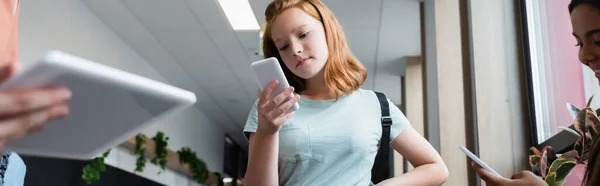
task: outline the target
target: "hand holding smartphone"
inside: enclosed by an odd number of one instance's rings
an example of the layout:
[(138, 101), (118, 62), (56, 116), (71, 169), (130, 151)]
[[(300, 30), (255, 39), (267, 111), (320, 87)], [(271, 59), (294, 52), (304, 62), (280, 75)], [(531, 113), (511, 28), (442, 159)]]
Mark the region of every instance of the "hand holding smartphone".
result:
[[(290, 86), (280, 65), (278, 60), (274, 57), (269, 58), (265, 59), (254, 62), (249, 66), (254, 74), (255, 79), (262, 92), (272, 81), (277, 80), (279, 83), (273, 91), (271, 96), (275, 96), (275, 95), (279, 94)], [(287, 111), (289, 112), (298, 111), (299, 107), (298, 103), (294, 103), (294, 105)], [(284, 102), (288, 100), (294, 96), (292, 92), (289, 96)]]
[(481, 166), (481, 167), (485, 169), (489, 172), (494, 174), (500, 177), (502, 177), (502, 176), (490, 167), (484, 162), (471, 152), (463, 146), (459, 146), (460, 150), (462, 151), (470, 158), (475, 162)]

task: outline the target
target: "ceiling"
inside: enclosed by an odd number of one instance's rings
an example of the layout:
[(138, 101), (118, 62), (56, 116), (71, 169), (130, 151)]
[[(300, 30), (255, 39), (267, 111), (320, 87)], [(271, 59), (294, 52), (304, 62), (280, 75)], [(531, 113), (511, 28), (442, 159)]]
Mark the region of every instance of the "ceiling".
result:
[[(238, 143), (245, 147), (247, 143), (241, 134), (250, 109), (258, 95), (259, 89), (252, 77), (249, 64), (263, 57), (257, 55), (259, 44), (259, 31), (249, 31), (237, 32), (232, 29), (216, 0), (104, 0), (100, 1), (83, 1), (91, 11), (173, 85), (192, 91), (197, 95), (197, 107), (211, 120), (221, 127)], [(402, 42), (403, 40), (419, 38), (419, 28), (405, 28), (398, 22), (405, 21), (418, 21), (418, 3), (408, 8), (402, 3), (414, 0), (322, 0), (331, 9), (342, 24), (352, 50), (367, 69), (369, 76), (363, 87), (384, 92), (395, 104), (400, 104), (400, 76), (404, 73), (400, 62), (403, 57), (409, 55), (419, 55), (420, 43), (412, 44)], [(260, 25), (264, 24), (264, 9), (271, 0), (249, 0)], [(399, 8), (416, 12), (407, 16)]]

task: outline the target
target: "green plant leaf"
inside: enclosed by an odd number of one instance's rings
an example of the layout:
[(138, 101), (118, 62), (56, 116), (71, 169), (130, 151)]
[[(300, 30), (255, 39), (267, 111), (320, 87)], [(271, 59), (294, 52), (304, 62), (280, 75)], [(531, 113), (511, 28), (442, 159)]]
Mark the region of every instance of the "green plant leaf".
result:
[(593, 126), (596, 126), (600, 124), (600, 118), (598, 118), (598, 116), (597, 112), (596, 112), (591, 108), (588, 109), (590, 110), (586, 113), (590, 114), (588, 116), (591, 120), (591, 121), (593, 124)]
[(562, 185), (562, 184), (567, 176), (567, 175), (571, 173), (577, 162), (576, 158), (565, 156), (561, 156), (551, 164), (549, 169), (548, 172), (548, 176), (546, 180), (549, 185)]
[(597, 133), (600, 133), (599, 131), (600, 131), (600, 118), (598, 118), (598, 115), (596, 111), (595, 119), (596, 118), (595, 120), (599, 121), (599, 122), (595, 122), (595, 125), (593, 127)]
[(576, 162), (574, 161), (572, 162), (566, 162), (561, 165), (556, 171), (557, 176), (556, 179), (562, 181), (568, 176), (576, 165)]
[(93, 159), (86, 165), (84, 166), (82, 170), (82, 174), (81, 178), (88, 184), (91, 184), (100, 180), (100, 174), (105, 171), (106, 171), (106, 166), (104, 162), (105, 158), (109, 155), (110, 149), (104, 153), (100, 156)]
[(584, 149), (582, 143), (583, 143), (582, 139), (583, 141), (583, 136), (579, 137), (574, 146), (574, 150), (575, 150), (580, 158), (583, 157), (583, 151)]
[(533, 169), (540, 161), (540, 159), (541, 157), (537, 155), (530, 155), (529, 158), (529, 163), (531, 168)]
[(208, 170), (205, 163), (197, 157), (195, 152), (193, 151), (188, 147), (182, 147), (181, 149), (177, 151), (178, 154), (180, 158), (180, 163), (183, 164), (188, 164), (193, 174), (193, 177), (196, 182), (201, 184), (205, 184), (207, 182), (208, 178)]
[(542, 151), (542, 155), (540, 159), (539, 167), (540, 173), (543, 178), (545, 178), (548, 172), (548, 167), (555, 161), (557, 157), (555, 152), (551, 146), (545, 146)]
[(591, 106), (593, 99), (595, 95), (592, 95), (589, 99), (586, 105), (587, 108), (591, 108)]
[(576, 150), (572, 150), (567, 152), (562, 154), (561, 156), (571, 157), (576, 159), (580, 158), (579, 157)]
[(167, 161), (166, 158), (168, 154), (167, 152), (167, 148), (169, 137), (166, 137), (164, 133), (160, 131), (152, 138), (155, 141), (156, 145), (155, 154), (157, 155), (150, 161), (154, 164), (160, 166), (161, 170), (164, 170), (166, 166)]
[(106, 167), (104, 163), (100, 164), (99, 165), (99, 169), (100, 171), (98, 172), (102, 172), (106, 171)]
[(560, 157), (552, 163), (549, 169), (549, 172), (557, 172), (558, 169), (565, 164), (571, 163), (576, 164), (576, 159), (572, 157), (562, 156)]
[(549, 164), (547, 156), (547, 152), (545, 151), (543, 151), (540, 159), (539, 166), (540, 175), (542, 178), (546, 178), (547, 176), (548, 168)]
[(569, 112), (573, 120), (575, 119), (577, 115), (577, 114), (582, 110), (576, 107), (576, 106), (569, 103), (566, 104), (566, 105)]
[(147, 161), (145, 157), (145, 152), (146, 150), (144, 145), (145, 145), (144, 135), (142, 134), (138, 134), (135, 139), (136, 143), (135, 148), (133, 154), (136, 155), (137, 155), (136, 163), (136, 167), (134, 170), (134, 172), (143, 172), (145, 165)]
[(587, 113), (586, 115), (587, 109), (583, 109), (582, 111), (578, 113), (577, 117), (574, 121), (574, 127), (580, 135), (581, 133), (582, 135), (586, 133), (586, 126), (585, 128), (587, 117)]
[(538, 163), (534, 164), (534, 167), (532, 168), (532, 172), (536, 175), (541, 177), (541, 174), (539, 170), (539, 166), (538, 164), (540, 163)]
[(547, 152), (548, 164), (549, 165), (557, 159), (557, 157), (556, 153), (552, 147), (551, 146), (547, 146), (543, 149)]
[(143, 154), (137, 156), (139, 157), (136, 160), (136, 168), (133, 170), (136, 172), (143, 172), (143, 171), (145, 167), (146, 161), (147, 161)]
[(104, 158), (108, 157), (109, 153), (110, 155), (111, 149), (110, 149), (108, 150), (107, 151), (103, 153), (102, 157)]
[(600, 122), (597, 116), (591, 113), (588, 113), (588, 122), (586, 125), (588, 133), (590, 139), (595, 139), (598, 135), (598, 131), (596, 128), (596, 126), (598, 126)]
[(531, 151), (533, 155), (541, 156), (541, 152), (535, 147), (530, 147), (530, 151)]
[(557, 182), (555, 178), (556, 177), (556, 173), (554, 172), (550, 173), (549, 173), (545, 180), (546, 183), (550, 186), (560, 186), (563, 184), (561, 183)]
[[(591, 127), (589, 126), (595, 126), (598, 121), (597, 122), (597, 117), (595, 116), (595, 112), (591, 109), (590, 108), (586, 108), (585, 111), (586, 115), (585, 122), (585, 132), (582, 134), (585, 134), (585, 138), (591, 140), (591, 135), (589, 130)], [(588, 141), (590, 140), (586, 140), (586, 144)]]

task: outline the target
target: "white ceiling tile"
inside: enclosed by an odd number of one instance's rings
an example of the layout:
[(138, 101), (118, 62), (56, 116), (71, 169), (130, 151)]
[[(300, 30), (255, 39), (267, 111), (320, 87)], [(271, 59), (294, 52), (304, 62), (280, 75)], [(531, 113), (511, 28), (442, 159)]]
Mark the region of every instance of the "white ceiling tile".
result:
[(257, 61), (265, 58), (263, 57), (265, 56), (260, 55), (260, 53), (258, 55), (257, 52), (262, 52), (262, 49), (258, 49), (258, 51), (246, 50), (246, 54), (250, 59), (250, 61)]
[(127, 42), (139, 42), (154, 39), (152, 35), (148, 31), (128, 9), (126, 8), (121, 0), (105, 0), (101, 1), (83, 1), (95, 14), (123, 40)]
[(217, 81), (213, 81), (213, 83), (206, 84), (205, 89), (210, 95), (215, 95), (214, 98), (219, 106), (222, 108), (225, 113), (235, 125), (239, 125), (244, 122), (244, 117), (246, 117), (250, 109), (246, 108), (248, 100), (246, 96), (248, 94), (240, 93), (243, 88), (238, 86), (227, 86), (229, 82), (222, 80)]
[(240, 86), (236, 78), (231, 76), (231, 73), (222, 76), (218, 79), (206, 79), (200, 82), (206, 92), (213, 96), (217, 98), (226, 98), (226, 100), (248, 101), (247, 94), (242, 86)]
[(269, 3), (273, 1), (274, 0), (251, 0), (249, 1), (254, 13), (261, 28), (263, 28), (263, 27), (265, 23), (265, 18), (264, 13)]
[(152, 31), (153, 34), (164, 47), (179, 61), (186, 64), (193, 64), (197, 66), (208, 65), (212, 68), (220, 69), (228, 67), (223, 62), (222, 56), (209, 36), (202, 31), (198, 30), (193, 31), (187, 30), (171, 30), (167, 31), (163, 30), (161, 31)]
[(324, 4), (326, 4), (336, 17), (345, 29), (356, 28), (377, 28), (379, 27), (381, 7), (381, 0), (358, 0), (354, 1), (342, 0), (323, 0)]
[(149, 41), (143, 42), (134, 42), (130, 44), (142, 56), (160, 73), (162, 74), (175, 86), (181, 87), (194, 92), (197, 97), (197, 101), (196, 106), (206, 114), (210, 119), (217, 121), (225, 121), (229, 118), (221, 112), (223, 112), (213, 97), (203, 90), (203, 87), (190, 75), (195, 72), (187, 70), (170, 57), (170, 54), (161, 47), (156, 44), (156, 42)]
[(243, 127), (245, 124), (254, 102), (250, 103), (251, 104), (241, 102), (237, 103), (233, 102), (229, 104), (228, 110), (231, 110), (232, 114), (235, 118), (235, 120), (239, 121), (238, 124)]
[(212, 31), (208, 33), (211, 38), (215, 41), (217, 48), (224, 54), (225, 61), (229, 63), (229, 66), (234, 73), (233, 73), (238, 79), (244, 87), (248, 93), (248, 99), (253, 99), (255, 96), (253, 92), (255, 92), (257, 87), (251, 72), (249, 66), (253, 59), (248, 57), (244, 48), (240, 45), (240, 41), (234, 32), (230, 31)]
[(222, 54), (209, 36), (201, 32), (179, 31), (162, 31), (160, 32), (154, 32), (156, 36), (165, 47), (189, 73), (193, 77), (197, 83), (201, 85), (206, 92), (217, 99), (224, 96), (231, 99), (235, 99), (248, 100), (248, 92), (236, 76), (236, 74), (229, 66), (228, 61), (223, 57), (227, 54)]
[(185, 0), (195, 15), (202, 25), (203, 28), (207, 31), (214, 31), (219, 30), (228, 31), (233, 30), (229, 23), (224, 13), (219, 5), (216, 0)]
[(253, 52), (258, 51), (258, 50), (260, 46), (260, 36), (259, 31), (238, 31), (236, 32), (235, 32), (240, 40), (241, 43), (245, 50)]
[(199, 29), (201, 28), (195, 16), (188, 5), (184, 0), (123, 0), (129, 10), (146, 26), (151, 29)]
[[(124, 7), (122, 1), (118, 0), (105, 0), (101, 1), (81, 1), (106, 24), (112, 28), (118, 28), (125, 34), (125, 32), (134, 32), (138, 28), (144, 28), (135, 17), (130, 13), (128, 9)], [(135, 35), (131, 35), (128, 37), (135, 37)], [(133, 29), (134, 31), (129, 31)]]
[[(236, 93), (230, 93), (222, 92), (223, 95), (220, 96), (216, 98), (220, 106), (224, 109), (226, 113), (235, 124), (236, 126), (240, 126), (243, 127), (246, 121), (252, 105), (245, 101), (238, 99), (236, 99), (229, 96), (234, 96), (238, 94)], [(253, 101), (252, 104), (254, 103)]]

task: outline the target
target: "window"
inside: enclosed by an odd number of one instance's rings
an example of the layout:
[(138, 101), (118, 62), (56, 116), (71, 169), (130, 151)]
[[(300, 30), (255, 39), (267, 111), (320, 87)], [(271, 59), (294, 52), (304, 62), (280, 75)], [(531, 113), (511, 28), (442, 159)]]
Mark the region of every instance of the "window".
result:
[[(585, 107), (587, 99), (595, 93), (600, 93), (600, 87), (591, 70), (580, 63), (578, 59), (578, 50), (575, 39), (572, 35), (572, 31), (568, 9), (569, 0), (526, 0), (521, 2), (521, 16), (523, 23), (524, 48), (528, 83), (530, 114), (533, 119), (531, 124), (534, 146), (546, 142), (564, 129), (561, 128), (572, 126), (573, 120), (567, 109), (568, 102), (580, 108)], [(598, 108), (600, 101), (600, 97), (592, 103), (592, 108)]]

